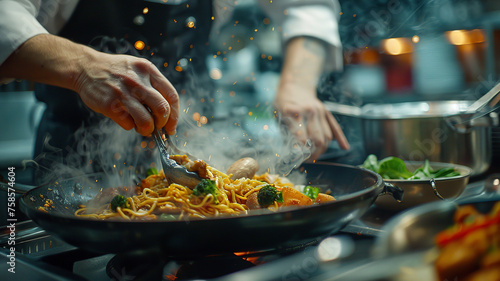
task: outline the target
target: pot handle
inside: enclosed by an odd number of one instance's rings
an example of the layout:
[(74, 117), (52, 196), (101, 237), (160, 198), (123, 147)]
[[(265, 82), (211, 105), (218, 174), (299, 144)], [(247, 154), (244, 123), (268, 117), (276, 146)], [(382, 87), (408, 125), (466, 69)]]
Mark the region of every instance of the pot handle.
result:
[(360, 107), (331, 102), (329, 101), (323, 101), (325, 108), (329, 111), (333, 113), (338, 114), (355, 117), (361, 117), (362, 115), (362, 111)]
[(8, 183), (2, 182), (0, 180), (0, 190), (4, 191), (9, 193), (12, 192), (20, 194), (23, 194), (34, 188), (36, 187), (34, 186), (22, 184), (19, 184), (17, 183), (12, 186), (11, 187)]
[(431, 187), (432, 188), (434, 193), (436, 196), (437, 197), (442, 200), (446, 200), (445, 199), (438, 191), (436, 187), (435, 180), (434, 178), (431, 178), (429, 182)]
[(472, 119), (463, 122), (463, 117), (459, 116), (454, 116), (445, 118), (446, 122), (451, 129), (459, 133), (466, 133), (470, 132), (471, 128), (478, 127), (494, 127), (498, 126), (499, 122), (499, 118), (498, 113), (494, 112), (490, 112), (484, 115), (477, 116)]
[(382, 191), (379, 195), (379, 196), (389, 194), (398, 202), (401, 202), (403, 199), (404, 194), (404, 190), (390, 183), (384, 182), (384, 187)]

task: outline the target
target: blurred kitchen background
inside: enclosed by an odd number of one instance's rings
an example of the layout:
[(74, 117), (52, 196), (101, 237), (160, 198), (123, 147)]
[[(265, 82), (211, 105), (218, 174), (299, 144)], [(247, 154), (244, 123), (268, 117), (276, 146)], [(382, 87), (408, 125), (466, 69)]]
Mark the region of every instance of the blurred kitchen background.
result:
[[(476, 100), (499, 81), (500, 65), (500, 0), (341, 0), (342, 11), (340, 23), (340, 33), (344, 48), (344, 71), (340, 73), (326, 73), (318, 92), (322, 99), (354, 105), (424, 100)], [(240, 0), (234, 8), (233, 18), (212, 37), (213, 54), (207, 58), (210, 69), (210, 75), (218, 88), (212, 101), (216, 108), (213, 120), (237, 120), (237, 125), (248, 131), (250, 137), (256, 135), (272, 139), (279, 131), (269, 112), (277, 85), (282, 61), (282, 49), (280, 39), (280, 27), (275, 25), (259, 8), (253, 0)], [(0, 87), (0, 171), (6, 171), (6, 167), (17, 166), (17, 182), (31, 183), (30, 170), (23, 171), (23, 162), (33, 158), (33, 144), (36, 127), (44, 109), (43, 104), (38, 102), (32, 93), (33, 85), (25, 81), (15, 81)], [(335, 141), (323, 158), (355, 165), (365, 157), (356, 125), (347, 117), (337, 116), (354, 148), (351, 152), (338, 151)], [(500, 130), (495, 126), (492, 133), (494, 163), (500, 153)]]

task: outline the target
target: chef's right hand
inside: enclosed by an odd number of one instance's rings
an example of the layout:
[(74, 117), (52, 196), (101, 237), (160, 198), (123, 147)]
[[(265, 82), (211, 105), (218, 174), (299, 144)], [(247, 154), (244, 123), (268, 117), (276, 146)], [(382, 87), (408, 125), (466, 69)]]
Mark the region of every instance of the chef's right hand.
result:
[[(23, 43), (0, 65), (0, 80), (11, 78), (28, 80), (70, 89), (77, 92), (85, 104), (93, 110), (110, 118), (127, 130), (134, 128), (141, 134), (146, 136), (151, 134), (155, 126), (159, 128), (164, 127), (168, 134), (175, 134), (179, 110), (179, 96), (171, 84), (152, 63), (146, 60), (127, 55), (115, 55), (99, 52), (91, 48), (51, 34), (40, 34), (30, 38)], [(148, 111), (147, 107), (153, 112), (152, 116)]]
[[(75, 81), (75, 88), (82, 100), (89, 108), (110, 118), (126, 130), (134, 129), (140, 134), (146, 136), (150, 135), (155, 127), (162, 128), (169, 134), (175, 134), (178, 120), (179, 108), (179, 97), (175, 89), (171, 84), (150, 61), (127, 55), (119, 55), (95, 52), (90, 60), (86, 63)], [(151, 110), (152, 114), (148, 111), (147, 107)]]

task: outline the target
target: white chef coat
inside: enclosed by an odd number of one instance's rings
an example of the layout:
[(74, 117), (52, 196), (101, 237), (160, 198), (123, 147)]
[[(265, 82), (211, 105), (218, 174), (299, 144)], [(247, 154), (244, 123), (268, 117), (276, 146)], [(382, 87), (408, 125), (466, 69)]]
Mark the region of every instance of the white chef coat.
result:
[[(282, 39), (284, 43), (297, 36), (307, 36), (320, 39), (328, 43), (330, 58), (326, 59), (326, 70), (341, 70), (343, 65), (341, 43), (338, 31), (338, 20), (340, 16), (340, 6), (337, 0), (259, 0), (260, 4), (276, 25), (281, 27), (282, 33)], [(61, 30), (65, 22), (69, 19), (79, 0), (0, 0), (0, 65), (25, 41), (36, 35), (49, 33), (56, 34)], [(214, 6), (215, 20), (220, 22), (228, 19), (236, 0), (214, 0)], [(149, 0), (158, 2), (160, 0)]]

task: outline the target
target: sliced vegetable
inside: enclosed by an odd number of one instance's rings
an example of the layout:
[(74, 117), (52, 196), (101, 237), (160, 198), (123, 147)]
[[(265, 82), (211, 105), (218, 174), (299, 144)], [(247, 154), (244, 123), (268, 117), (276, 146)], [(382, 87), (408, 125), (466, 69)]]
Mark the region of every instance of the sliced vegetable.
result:
[(317, 197), (320, 192), (320, 189), (317, 187), (310, 186), (306, 186), (304, 189), (303, 193), (313, 200), (314, 201)]
[(153, 175), (157, 175), (159, 174), (158, 170), (154, 167), (149, 168), (146, 172), (148, 177), (149, 176)]
[(475, 231), (481, 229), (491, 226), (491, 225), (500, 224), (500, 216), (495, 216), (497, 217), (488, 218), (483, 221), (476, 223), (467, 225), (463, 225), (463, 227), (457, 229), (453, 229), (453, 231), (446, 231), (439, 233), (436, 237), (436, 243), (440, 248), (451, 242), (458, 240)]
[(313, 204), (313, 200), (303, 193), (292, 187), (284, 187), (282, 188), (283, 198), (283, 205), (286, 206), (305, 206)]

